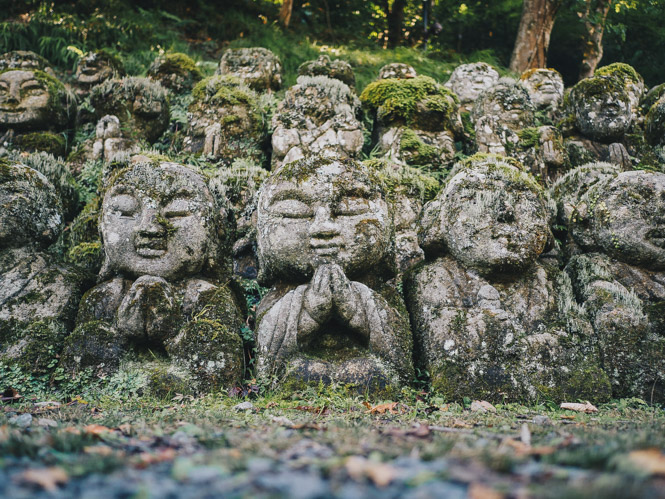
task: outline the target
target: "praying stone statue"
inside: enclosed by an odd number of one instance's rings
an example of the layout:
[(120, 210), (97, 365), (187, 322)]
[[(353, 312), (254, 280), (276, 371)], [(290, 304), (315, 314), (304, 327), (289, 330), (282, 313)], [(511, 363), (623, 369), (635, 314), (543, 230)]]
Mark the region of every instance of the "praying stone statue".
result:
[(564, 129), (569, 123), (572, 127), (564, 132), (567, 137), (564, 144), (569, 154), (572, 166), (576, 166), (595, 161), (604, 161), (617, 164), (626, 169), (632, 167), (632, 160), (625, 143), (625, 136), (632, 126), (634, 119), (630, 96), (621, 80), (611, 76), (595, 76), (581, 81), (574, 86), (569, 95), (569, 117), (563, 120)]
[(389, 78), (406, 79), (415, 78), (417, 74), (414, 68), (409, 65), (402, 63), (389, 63), (381, 68), (379, 71), (378, 79), (391, 79)]
[(404, 305), (394, 287), (387, 284), (391, 276), (392, 217), (377, 180), (360, 163), (349, 159), (310, 157), (286, 165), (274, 172), (261, 188), (258, 201), (257, 232), (260, 269), (259, 282), (273, 286), (258, 306), (256, 331), (258, 374), (265, 379), (275, 375), (280, 382), (300, 384), (324, 382), (351, 383), (373, 395), (394, 393), (395, 389), (414, 378), (411, 357), (411, 337)]
[(96, 139), (92, 146), (91, 159), (98, 160), (102, 160), (106, 162), (110, 162), (117, 158), (119, 155), (130, 154), (138, 152), (138, 145), (135, 141), (123, 137), (121, 127), (120, 121), (116, 116), (108, 115), (103, 117), (97, 122), (96, 129)]
[(665, 174), (645, 171), (611, 171), (606, 168), (597, 174), (598, 180), (591, 184), (588, 190), (580, 192), (569, 220), (572, 239), (584, 252), (573, 255), (566, 267), (572, 279), (576, 295), (589, 314), (595, 333), (600, 363), (610, 377), (614, 397), (636, 396), (651, 400), (652, 396), (661, 401), (665, 398), (665, 283)]
[(188, 109), (188, 123), (185, 131), (184, 150), (191, 153), (200, 154), (215, 160), (221, 160), (229, 167), (234, 160), (243, 159), (262, 164), (267, 161), (265, 151), (268, 139), (265, 115), (261, 110), (258, 100), (258, 95), (237, 77), (216, 75), (203, 80), (196, 85), (192, 93), (193, 99)]
[(332, 61), (329, 56), (324, 54), (315, 60), (306, 62), (300, 65), (298, 72), (299, 76), (324, 76), (342, 81), (351, 89), (355, 89), (355, 76), (352, 67), (348, 62), (339, 59)]
[(90, 101), (95, 111), (98, 120), (107, 115), (113, 115), (119, 118), (122, 127), (127, 129), (132, 139), (143, 140), (153, 143), (166, 131), (169, 123), (169, 107), (166, 90), (158, 83), (154, 82), (147, 78), (135, 77), (128, 77), (120, 79), (115, 78), (107, 80), (93, 88), (90, 93)]
[(453, 91), (458, 97), (461, 103), (463, 110), (469, 110), (479, 95), (499, 81), (499, 73), (491, 66), (485, 63), (479, 62), (460, 65), (454, 70), (445, 86)]
[(358, 156), (364, 143), (363, 126), (360, 120), (360, 101), (347, 85), (339, 80), (322, 76), (299, 76), (296, 85), (288, 90), (273, 117), (272, 126), (273, 130), (272, 141), (272, 166), (273, 170), (284, 164), (315, 154), (326, 154), (354, 158)]
[(104, 51), (92, 51), (83, 55), (77, 64), (75, 73), (76, 85), (76, 93), (78, 97), (82, 98), (86, 97), (94, 86), (102, 83), (107, 80), (120, 77), (124, 75), (124, 71), (122, 63), (120, 59)]
[(45, 176), (34, 169), (19, 163), (0, 160), (0, 256), (0, 361), (21, 367), (26, 373), (44, 374), (61, 350), (64, 338), (72, 329), (84, 279), (74, 271), (59, 263), (44, 250), (57, 239), (64, 226), (63, 208), (58, 191)]
[(562, 77), (558, 71), (551, 69), (540, 68), (525, 71), (520, 77), (520, 81), (527, 90), (532, 103), (537, 110), (544, 112), (548, 119), (553, 122), (558, 118), (558, 111), (563, 102), (564, 92), (564, 85)]
[(421, 222), (421, 242), (428, 260), (407, 275), (405, 290), (413, 327), (416, 358), (421, 359), (418, 367), (430, 373), (433, 388), (451, 399), (465, 396), (491, 400), (511, 400), (536, 399), (545, 395), (557, 400), (569, 397), (601, 400), (609, 397), (609, 382), (604, 372), (589, 359), (591, 329), (582, 307), (576, 305), (568, 275), (559, 270), (556, 259), (547, 256), (546, 251), (553, 244), (550, 226), (552, 214), (543, 189), (530, 175), (505, 158), (478, 154), (457, 165), (451, 172), (439, 195), (425, 207)]
[(67, 340), (62, 362), (65, 368), (74, 371), (89, 367), (104, 372), (113, 372), (127, 354), (139, 355), (147, 350), (167, 353), (176, 376), (186, 379), (196, 391), (208, 391), (242, 380), (244, 359), (240, 335), (241, 316), (234, 294), (228, 286), (228, 256), (221, 252), (220, 237), (225, 227), (219, 223), (219, 212), (201, 174), (174, 163), (138, 162), (113, 174), (103, 200), (100, 225), (105, 261), (99, 276), (101, 283), (85, 294), (79, 307), (76, 329)]
[(276, 90), (280, 90), (282, 83), (282, 66), (280, 60), (274, 53), (267, 49), (263, 48), (240, 48), (238, 49), (228, 49), (223, 55), (217, 70), (217, 74), (234, 76), (241, 79), (242, 81), (257, 92)]
[(168, 89), (177, 94), (182, 94), (190, 92), (195, 84), (203, 78), (203, 74), (196, 64), (195, 61), (185, 54), (176, 52), (158, 56), (153, 62), (148, 70), (148, 77), (160, 83), (163, 87)]

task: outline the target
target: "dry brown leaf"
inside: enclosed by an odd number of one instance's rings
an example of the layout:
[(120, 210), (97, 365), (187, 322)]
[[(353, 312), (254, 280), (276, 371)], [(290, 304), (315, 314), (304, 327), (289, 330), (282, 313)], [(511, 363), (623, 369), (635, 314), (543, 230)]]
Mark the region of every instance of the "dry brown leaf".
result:
[(573, 420), (575, 419), (575, 415), (561, 415), (560, 418), (566, 420)]
[(356, 481), (360, 481), (366, 478), (370, 479), (376, 486), (380, 488), (388, 486), (395, 478), (397, 474), (397, 470), (388, 464), (372, 462), (361, 456), (350, 456), (346, 462), (345, 467), (350, 477)]
[(36, 485), (49, 492), (54, 492), (58, 486), (66, 483), (69, 478), (65, 470), (59, 467), (49, 467), (51, 468), (29, 469), (20, 474), (16, 479), (21, 483)]
[(479, 412), (483, 413), (487, 412), (496, 413), (497, 411), (495, 407), (490, 403), (486, 401), (476, 401), (478, 400), (472, 402), (470, 409), (473, 412)]
[(171, 448), (167, 448), (161, 450), (156, 453), (143, 453), (138, 456), (138, 460), (135, 464), (135, 467), (142, 469), (154, 464), (168, 461), (172, 461), (176, 457), (176, 453), (175, 449)]
[(455, 419), (454, 418), (450, 426), (453, 428), (462, 428), (467, 429), (472, 428), (472, 425), (468, 423), (461, 419)]
[(468, 499), (503, 499), (504, 495), (485, 485), (478, 483), (473, 483), (469, 486), (468, 493)]
[(400, 412), (397, 410), (398, 402), (391, 402), (389, 403), (381, 404), (374, 406), (369, 407), (367, 413), (372, 414), (383, 414), (388, 413), (393, 414), (397, 414)]
[(587, 401), (584, 403), (561, 403), (560, 408), (577, 412), (581, 412), (589, 414), (590, 413), (595, 413), (599, 410), (593, 405)]
[(114, 431), (109, 428), (102, 425), (94, 424), (90, 424), (83, 428), (84, 433), (95, 436), (101, 437), (103, 434), (108, 433)]
[(648, 449), (638, 450), (630, 452), (628, 456), (631, 463), (641, 470), (646, 471), (651, 474), (665, 476), (665, 455), (657, 448), (650, 448)]
[(407, 435), (413, 436), (419, 438), (426, 438), (431, 435), (431, 431), (428, 425), (424, 424), (419, 424), (418, 426), (406, 432)]

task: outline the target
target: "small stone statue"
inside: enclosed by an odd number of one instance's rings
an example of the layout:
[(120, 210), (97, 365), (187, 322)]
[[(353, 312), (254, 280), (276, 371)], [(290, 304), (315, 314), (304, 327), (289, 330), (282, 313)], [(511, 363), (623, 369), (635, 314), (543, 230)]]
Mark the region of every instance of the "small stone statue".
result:
[(581, 192), (570, 218), (570, 232), (575, 243), (587, 253), (574, 255), (565, 268), (571, 275), (576, 295), (589, 313), (595, 332), (601, 364), (611, 378), (614, 397), (636, 396), (651, 400), (652, 396), (659, 400), (665, 400), (665, 264), (665, 174), (645, 171), (613, 172), (606, 168), (586, 192)]
[(239, 334), (241, 319), (234, 295), (228, 287), (227, 256), (220, 253), (219, 215), (216, 205), (201, 175), (183, 166), (173, 163), (154, 164), (139, 162), (114, 174), (103, 200), (100, 224), (105, 260), (100, 276), (101, 283), (86, 293), (80, 304), (76, 329), (68, 339), (63, 358), (63, 365), (71, 371), (91, 367), (108, 372), (117, 369), (121, 358), (131, 352), (136, 353), (149, 348), (154, 351), (166, 351), (174, 364), (185, 369), (197, 390), (204, 391), (239, 381), (243, 373), (242, 343)]
[(387, 393), (412, 379), (411, 338), (404, 306), (398, 294), (386, 284), (391, 274), (392, 217), (377, 181), (359, 162), (347, 159), (312, 157), (282, 166), (261, 187), (258, 203), (257, 229), (260, 281), (273, 286), (260, 303), (257, 315), (258, 373), (264, 377), (284, 374), (294, 382), (332, 382), (352, 383), (375, 394)]
[(241, 48), (237, 49), (228, 49), (223, 55), (217, 70), (217, 74), (234, 76), (241, 79), (245, 83), (257, 92), (280, 90), (282, 83), (282, 66), (280, 60), (274, 53), (267, 49), (263, 48)]
[(590, 326), (582, 308), (576, 305), (568, 276), (559, 270), (556, 260), (545, 257), (546, 249), (552, 245), (551, 215), (543, 188), (516, 164), (498, 156), (476, 155), (454, 168), (438, 197), (426, 206), (421, 221), (421, 241), (428, 260), (408, 274), (405, 287), (420, 367), (430, 373), (433, 388), (452, 398), (467, 396), (493, 400), (535, 398), (545, 394), (555, 399), (574, 397), (603, 399), (609, 397), (609, 384), (606, 374), (587, 358), (586, 346), (591, 333)]
[(96, 139), (93, 145), (91, 158), (95, 160), (103, 160), (106, 162), (111, 162), (120, 154), (130, 154), (138, 152), (138, 145), (130, 139), (123, 138), (119, 119), (116, 116), (108, 115), (101, 118), (96, 125)]
[(153, 62), (148, 70), (147, 76), (158, 82), (164, 87), (177, 94), (184, 94), (190, 92), (195, 84), (203, 78), (203, 74), (196, 64), (194, 60), (184, 53), (176, 52), (158, 56)]
[(540, 68), (527, 70), (520, 76), (520, 81), (528, 91), (531, 101), (537, 110), (542, 111), (552, 123), (558, 118), (558, 111), (563, 102), (564, 92), (564, 83), (561, 75), (557, 70)]
[(339, 59), (331, 60), (329, 56), (324, 54), (320, 56), (315, 60), (306, 62), (300, 65), (298, 72), (299, 76), (324, 76), (342, 81), (353, 90), (355, 87), (355, 77), (351, 65), (347, 62)]
[(124, 75), (124, 70), (120, 59), (104, 51), (93, 51), (87, 53), (82, 56), (77, 65), (75, 73), (76, 85), (76, 93), (78, 97), (82, 98), (86, 97), (94, 86), (100, 84), (109, 79), (121, 77)]
[(498, 72), (491, 66), (485, 63), (478, 63), (464, 64), (459, 66), (454, 70), (449, 79), (445, 84), (446, 87), (451, 89), (458, 97), (461, 103), (463, 110), (468, 111), (480, 94), (498, 82), (499, 78)]

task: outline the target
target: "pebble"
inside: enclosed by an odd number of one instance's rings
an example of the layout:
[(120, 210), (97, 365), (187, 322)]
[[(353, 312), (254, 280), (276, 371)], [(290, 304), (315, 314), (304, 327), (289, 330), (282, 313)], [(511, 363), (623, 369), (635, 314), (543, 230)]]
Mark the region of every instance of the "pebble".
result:
[(44, 427), (57, 427), (58, 425), (56, 421), (52, 419), (44, 418), (40, 418), (36, 421), (38, 425)]
[(242, 411), (252, 410), (254, 409), (254, 405), (250, 402), (249, 401), (245, 401), (234, 406), (233, 409), (239, 412)]
[(536, 415), (533, 419), (533, 423), (537, 425), (543, 426), (546, 425), (551, 424), (551, 421), (549, 417), (542, 415)]
[(33, 418), (31, 414), (26, 413), (21, 415), (12, 417), (9, 421), (10, 423), (22, 428), (26, 428), (31, 426)]

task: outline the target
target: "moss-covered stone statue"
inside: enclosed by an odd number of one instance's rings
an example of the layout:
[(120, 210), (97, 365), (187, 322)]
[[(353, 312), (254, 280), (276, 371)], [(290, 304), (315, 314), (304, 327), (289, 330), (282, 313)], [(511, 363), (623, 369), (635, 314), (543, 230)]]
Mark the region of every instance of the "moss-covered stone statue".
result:
[(454, 400), (466, 397), (494, 400), (532, 400), (545, 396), (557, 400), (565, 398), (606, 399), (610, 394), (608, 376), (594, 364), (590, 344), (591, 328), (582, 308), (576, 304), (568, 276), (559, 270), (556, 260), (543, 256), (553, 240), (550, 228), (552, 214), (542, 188), (516, 161), (497, 156), (477, 155), (456, 166), (436, 199), (426, 205), (421, 222), (421, 242), (429, 260), (409, 273), (405, 287), (416, 347), (415, 354), (430, 375), (433, 389)]
[(480, 94), (498, 82), (499, 78), (499, 73), (493, 67), (485, 63), (479, 62), (477, 63), (464, 64), (455, 68), (445, 86), (451, 90), (458, 96), (463, 110), (470, 110), (473, 104)]
[(94, 107), (97, 120), (107, 115), (114, 115), (120, 120), (121, 126), (127, 130), (128, 138), (135, 140), (144, 140), (152, 143), (156, 141), (168, 127), (169, 121), (169, 107), (166, 90), (159, 84), (147, 78), (135, 77), (127, 77), (120, 79), (115, 78), (107, 80), (93, 88), (90, 93), (90, 103)]
[(481, 93), (474, 105), (471, 116), (475, 126), (475, 137), (477, 149), (480, 153), (486, 153), (510, 156), (518, 160), (544, 183), (550, 178), (558, 176), (568, 163), (561, 135), (557, 129), (552, 126), (544, 126), (536, 127), (535, 110), (527, 89), (522, 83), (508, 78), (502, 78), (498, 83)]
[(645, 85), (643, 77), (631, 66), (625, 63), (613, 63), (595, 70), (594, 76), (611, 76), (616, 78), (621, 81), (629, 97), (631, 108), (635, 117), (639, 117), (639, 106), (644, 95), (645, 91)]
[(181, 94), (192, 90), (193, 86), (203, 78), (203, 74), (196, 64), (194, 60), (184, 53), (176, 52), (158, 56), (153, 62), (149, 68), (147, 73), (148, 77), (158, 82), (164, 87), (177, 94)]
[(282, 83), (282, 66), (280, 60), (274, 53), (267, 49), (258, 47), (260, 48), (250, 48), (228, 49), (223, 55), (217, 70), (217, 74), (234, 76), (240, 79), (251, 88), (258, 92), (280, 90)]
[(315, 60), (306, 62), (300, 65), (298, 69), (299, 76), (324, 76), (342, 81), (352, 89), (355, 89), (355, 77), (351, 65), (347, 62), (339, 59), (331, 60), (329, 56), (324, 54), (320, 56)]
[(85, 98), (94, 86), (102, 83), (107, 80), (114, 78), (120, 78), (125, 74), (122, 62), (119, 58), (105, 51), (91, 51), (83, 55), (78, 61), (75, 73), (76, 87), (76, 93), (79, 98)]
[(267, 162), (265, 151), (268, 139), (266, 118), (259, 104), (257, 94), (237, 77), (215, 75), (199, 82), (192, 92), (193, 100), (188, 109), (188, 123), (185, 131), (184, 146), (185, 151), (206, 156), (216, 160), (223, 160), (228, 166), (236, 159), (245, 159), (260, 164)]
[(461, 131), (462, 124), (459, 112), (459, 101), (453, 93), (428, 76), (419, 76), (414, 78), (402, 79), (381, 79), (369, 84), (362, 93), (360, 98), (366, 108), (374, 113), (375, 119), (373, 138), (382, 154), (387, 158), (399, 164), (424, 168), (428, 170), (441, 170), (450, 165), (456, 152), (455, 142)]
[(76, 102), (74, 97), (59, 80), (44, 71), (37, 69), (7, 69), (0, 71), (0, 134), (5, 134), (1, 141), (12, 143), (14, 148), (27, 152), (44, 151), (60, 156), (64, 156), (66, 140), (62, 133), (71, 127), (76, 116)]
[(409, 65), (402, 63), (389, 63), (381, 68), (378, 75), (377, 79), (389, 79), (393, 78), (402, 79), (406, 79), (415, 78), (417, 75), (417, 73), (413, 67)]
[(357, 97), (346, 84), (339, 80), (322, 76), (300, 76), (296, 84), (287, 91), (283, 101), (279, 105), (272, 122), (273, 133), (272, 138), (272, 168), (275, 169), (284, 164), (315, 154), (329, 154), (352, 158), (358, 157), (364, 143), (363, 126), (360, 120), (360, 102)]
[(259, 194), (257, 232), (261, 282), (273, 286), (260, 303), (257, 313), (258, 374), (265, 378), (275, 375), (278, 384), (301, 386), (307, 383), (332, 382), (351, 383), (373, 395), (385, 395), (413, 378), (411, 355), (411, 335), (403, 302), (394, 287), (385, 286), (390, 274), (392, 235), (392, 217), (377, 180), (358, 162), (348, 159), (312, 157), (284, 165), (264, 183)]
[(662, 96), (651, 106), (646, 116), (645, 123), (645, 134), (648, 142), (654, 146), (665, 146), (665, 91)]
[(570, 229), (573, 240), (586, 253), (573, 256), (565, 267), (571, 276), (577, 298), (589, 313), (595, 332), (601, 364), (611, 378), (614, 397), (636, 396), (651, 400), (652, 396), (659, 400), (665, 400), (665, 225), (665, 174), (645, 171), (614, 172), (605, 170), (599, 179), (585, 192), (581, 192), (570, 219)]
[(542, 113), (546, 117), (550, 125), (559, 118), (559, 109), (563, 103), (564, 91), (564, 83), (561, 75), (558, 71), (551, 69), (540, 68), (525, 71), (520, 77), (520, 81), (528, 91), (531, 101), (536, 109)]
[(21, 367), (25, 373), (43, 374), (52, 366), (61, 350), (64, 338), (73, 329), (77, 306), (81, 296), (83, 281), (81, 276), (56, 261), (45, 250), (57, 237), (63, 228), (64, 220), (62, 204), (57, 190), (47, 178), (36, 170), (22, 164), (0, 160), (0, 268), (0, 360)]
[(620, 165), (625, 169), (632, 167), (632, 159), (627, 144), (626, 135), (630, 130), (635, 118), (632, 108), (631, 96), (623, 82), (614, 76), (595, 76), (581, 81), (574, 86), (567, 98), (567, 110), (569, 114), (558, 124), (566, 137), (564, 144), (568, 152), (573, 167), (594, 161), (604, 161)]
[(101, 283), (86, 293), (81, 301), (75, 331), (68, 337), (61, 364), (71, 372), (89, 367), (102, 372), (111, 372), (117, 369), (123, 356), (149, 351), (169, 354), (171, 374), (185, 380), (197, 391), (206, 391), (237, 383), (243, 376), (243, 350), (240, 336), (241, 316), (235, 297), (228, 284), (228, 256), (221, 251), (220, 235), (226, 228), (220, 223), (218, 209), (201, 175), (179, 164), (139, 162), (114, 174), (103, 200), (100, 224), (105, 260), (100, 276)]

